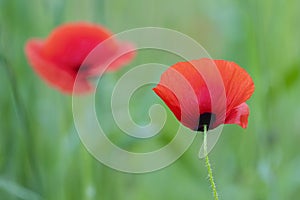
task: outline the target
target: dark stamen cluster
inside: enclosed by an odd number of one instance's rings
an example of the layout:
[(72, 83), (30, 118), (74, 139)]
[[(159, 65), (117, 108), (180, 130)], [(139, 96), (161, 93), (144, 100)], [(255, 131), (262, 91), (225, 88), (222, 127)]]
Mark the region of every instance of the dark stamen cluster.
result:
[(200, 115), (199, 120), (198, 126), (196, 130), (199, 131), (203, 132), (204, 131), (204, 127), (206, 124), (207, 129), (209, 129), (211, 125), (215, 122), (216, 118), (216, 115), (212, 113), (204, 113)]

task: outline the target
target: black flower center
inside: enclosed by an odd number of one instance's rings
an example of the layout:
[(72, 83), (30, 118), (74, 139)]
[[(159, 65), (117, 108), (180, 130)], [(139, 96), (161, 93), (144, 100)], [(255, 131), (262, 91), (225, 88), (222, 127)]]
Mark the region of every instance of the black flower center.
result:
[(216, 118), (216, 115), (212, 113), (204, 113), (200, 115), (199, 120), (197, 131), (199, 131), (203, 132), (204, 130), (204, 126), (206, 126), (208, 130), (210, 128), (210, 124), (211, 125), (215, 122)]

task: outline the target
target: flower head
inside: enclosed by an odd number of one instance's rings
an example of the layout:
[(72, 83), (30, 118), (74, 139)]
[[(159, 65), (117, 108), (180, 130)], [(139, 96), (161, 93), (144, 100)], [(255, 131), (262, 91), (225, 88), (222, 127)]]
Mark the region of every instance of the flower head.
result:
[(223, 60), (213, 60), (206, 58), (185, 62), (179, 62), (169, 68), (162, 74), (160, 82), (153, 90), (166, 104), (171, 110), (179, 121), (184, 125), (193, 130), (199, 131), (203, 131), (205, 125), (210, 129), (215, 128), (221, 124), (237, 124), (246, 129), (248, 122), (249, 108), (245, 101), (249, 99), (254, 91), (254, 84), (252, 79), (246, 71), (235, 63)]
[[(77, 75), (79, 75), (76, 81), (79, 81), (76, 89), (76, 93), (80, 93), (87, 92), (93, 89), (92, 85), (89, 82), (89, 78), (96, 75), (99, 68), (104, 68), (108, 60), (122, 52), (130, 52), (120, 56), (109, 65), (107, 70), (115, 70), (131, 61), (135, 54), (133, 50), (133, 45), (129, 43), (120, 42), (113, 38), (106, 42), (104, 46), (96, 50), (94, 57), (85, 62), (84, 61), (94, 48), (101, 43), (112, 36), (112, 33), (101, 26), (84, 22), (77, 23), (68, 23), (60, 26), (53, 30), (45, 40), (39, 39), (32, 39), (28, 40), (25, 46), (25, 53), (29, 62), (36, 73), (50, 85), (65, 93), (73, 93), (73, 87)], [(85, 65), (82, 67), (83, 61)], [(78, 73), (80, 68), (80, 75)]]

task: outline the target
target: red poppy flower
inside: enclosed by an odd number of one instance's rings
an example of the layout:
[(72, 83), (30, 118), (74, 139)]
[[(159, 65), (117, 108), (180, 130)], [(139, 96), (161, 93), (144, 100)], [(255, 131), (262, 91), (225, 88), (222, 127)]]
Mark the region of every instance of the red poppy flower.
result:
[[(109, 65), (107, 70), (111, 71), (115, 70), (131, 61), (135, 54), (133, 47), (130, 43), (122, 43), (113, 38), (106, 42), (104, 47), (96, 48), (96, 56), (84, 62), (85, 66), (81, 66), (83, 62), (91, 51), (98, 45), (105, 40), (111, 37), (112, 33), (101, 26), (82, 22), (78, 23), (68, 23), (60, 26), (53, 30), (47, 39), (43, 40), (39, 39), (32, 39), (26, 42), (25, 51), (28, 60), (36, 73), (49, 84), (54, 87), (65, 93), (72, 93), (76, 77), (78, 75), (77, 80), (76, 93), (88, 92), (93, 89), (92, 85), (89, 82), (89, 78), (96, 75), (99, 68), (104, 68), (106, 61), (122, 52), (129, 52), (120, 56)], [(78, 73), (80, 67), (80, 74)]]
[(210, 129), (215, 128), (221, 124), (237, 124), (246, 129), (248, 122), (249, 108), (245, 101), (249, 99), (254, 91), (254, 84), (252, 79), (246, 71), (233, 62), (222, 60), (213, 60), (206, 58), (201, 59), (188, 62), (179, 62), (167, 69), (162, 75), (159, 84), (152, 90), (162, 99), (175, 115), (178, 120), (184, 125), (193, 130), (199, 131), (203, 131), (205, 124)]

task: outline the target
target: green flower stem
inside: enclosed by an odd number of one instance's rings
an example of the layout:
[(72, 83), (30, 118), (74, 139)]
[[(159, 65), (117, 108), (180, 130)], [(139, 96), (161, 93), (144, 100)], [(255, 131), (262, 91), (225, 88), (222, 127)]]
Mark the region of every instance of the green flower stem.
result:
[(211, 186), (211, 187), (213, 191), (214, 200), (219, 200), (215, 182), (214, 181), (213, 175), (210, 162), (209, 159), (207, 151), (207, 128), (208, 127), (204, 126), (204, 148), (205, 162), (208, 172), (209, 179)]

